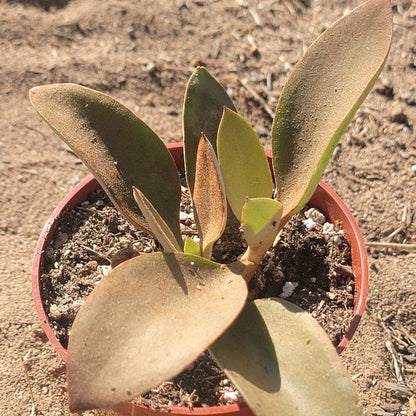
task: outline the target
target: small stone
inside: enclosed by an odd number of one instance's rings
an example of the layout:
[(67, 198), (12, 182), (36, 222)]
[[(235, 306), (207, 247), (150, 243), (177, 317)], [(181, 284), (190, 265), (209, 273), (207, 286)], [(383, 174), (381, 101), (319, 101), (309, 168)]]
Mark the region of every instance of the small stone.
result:
[(103, 276), (107, 275), (111, 270), (111, 266), (101, 265), (97, 267), (98, 274), (99, 273)]
[(393, 85), (390, 79), (384, 78), (380, 79), (376, 82), (375, 90), (380, 94), (383, 95), (390, 97), (394, 96), (394, 92)]
[(298, 285), (298, 283), (288, 281), (290, 282), (286, 282), (282, 289), (282, 294), (281, 292), (280, 298), (284, 299), (288, 298), (293, 294), (295, 290)]
[(79, 176), (75, 175), (76, 176), (73, 176), (66, 181), (67, 185), (72, 186), (74, 186), (80, 182), (80, 180)]
[(97, 270), (98, 266), (98, 265), (97, 261), (93, 260), (91, 261), (90, 261), (86, 264), (86, 268), (91, 271), (93, 271)]
[(50, 313), (49, 313), (51, 318), (55, 320), (60, 320), (62, 316), (62, 314), (59, 309), (57, 305), (53, 304), (50, 307)]
[(316, 222), (318, 224), (322, 225), (326, 222), (326, 218), (325, 215), (315, 208), (311, 208), (305, 212), (305, 216), (309, 219), (310, 218)]
[(150, 74), (152, 74), (156, 72), (157, 70), (156, 64), (154, 62), (150, 62), (144, 67), (144, 71)]
[(416, 174), (416, 164), (415, 164), (411, 166), (411, 171), (412, 169), (413, 174)]
[(181, 211), (180, 214), (180, 221), (185, 221), (189, 219), (190, 217), (188, 213), (184, 212)]
[(223, 394), (223, 397), (226, 402), (238, 402), (239, 396), (238, 392), (236, 391), (228, 391)]
[(336, 275), (340, 275), (349, 277), (353, 278), (354, 277), (354, 273), (351, 267), (346, 265), (339, 264), (335, 264), (334, 268), (336, 273)]
[(143, 250), (143, 243), (139, 241), (134, 243), (133, 244), (133, 248), (139, 252)]
[(326, 295), (329, 299), (334, 300), (336, 296), (336, 294), (331, 292), (327, 292)]
[(54, 248), (56, 249), (60, 249), (68, 240), (68, 234), (64, 233), (60, 234), (59, 234), (55, 240), (54, 244)]
[(316, 222), (311, 218), (307, 218), (307, 219), (303, 221), (303, 223), (305, 226), (307, 230), (313, 230), (316, 226)]
[(327, 223), (324, 223), (322, 232), (325, 234), (333, 234), (335, 232), (334, 229), (334, 225), (331, 223), (325, 222)]

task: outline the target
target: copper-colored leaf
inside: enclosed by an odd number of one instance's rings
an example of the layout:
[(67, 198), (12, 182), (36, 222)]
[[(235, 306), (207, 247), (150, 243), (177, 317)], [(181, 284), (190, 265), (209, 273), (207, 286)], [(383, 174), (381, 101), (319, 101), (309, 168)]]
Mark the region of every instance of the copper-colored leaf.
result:
[(327, 162), (338, 140), (356, 111), (371, 89), (385, 62), (389, 51), (392, 33), (392, 13), (390, 0), (369, 0), (338, 21), (320, 36), (310, 47), (296, 66), (284, 88), (277, 109), (272, 134), (273, 162), (278, 193), (278, 200), (284, 205), (283, 222), (285, 222), (306, 203), (314, 191)]
[(284, 300), (273, 298), (257, 300), (252, 304), (248, 304), (233, 324), (210, 348), (213, 355), (239, 390), (247, 403), (256, 416), (282, 415), (287, 416), (332, 416), (336, 415), (359, 416), (363, 414), (357, 403), (357, 397), (350, 379), (335, 349), (327, 335), (317, 322), (306, 312)]
[(210, 258), (213, 245), (220, 237), (225, 227), (227, 216), (227, 208), (223, 182), (222, 179), (215, 153), (207, 138), (203, 135), (199, 143), (197, 156), (194, 188), (192, 199), (195, 212), (195, 219), (199, 233), (202, 256), (206, 258)]
[(230, 98), (221, 84), (203, 67), (198, 67), (190, 77), (185, 94), (183, 116), (184, 144), (184, 151), (187, 183), (192, 193), (194, 186), (197, 151), (201, 134), (204, 133), (210, 142), (216, 152), (216, 144), (218, 127), (222, 116), (224, 106), (236, 111)]
[(132, 186), (139, 188), (160, 214), (179, 241), (180, 237), (179, 220), (179, 207), (181, 194), (179, 177), (173, 160), (165, 145), (151, 129), (124, 106), (105, 94), (75, 84), (56, 84), (47, 86), (33, 88), (30, 92), (30, 98), (34, 107), (51, 128), (65, 141), (84, 162), (94, 175), (113, 202), (129, 222), (141, 229), (151, 232), (133, 197)]
[(70, 407), (73, 412), (93, 408), (110, 406), (129, 400), (177, 374), (198, 357), (208, 346), (212, 344), (234, 320), (243, 308), (247, 297), (247, 286), (243, 277), (231, 271), (228, 266), (217, 264), (197, 256), (169, 253), (155, 253), (136, 257), (119, 265), (100, 282), (81, 307), (74, 322), (69, 340), (67, 372)]

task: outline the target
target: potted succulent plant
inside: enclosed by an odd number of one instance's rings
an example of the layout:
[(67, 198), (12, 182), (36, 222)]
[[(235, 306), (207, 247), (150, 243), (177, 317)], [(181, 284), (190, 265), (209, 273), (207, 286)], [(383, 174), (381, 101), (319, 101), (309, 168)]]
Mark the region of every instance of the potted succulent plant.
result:
[[(130, 223), (154, 236), (165, 251), (135, 257), (116, 266), (90, 294), (80, 309), (72, 327), (68, 348), (67, 374), (70, 409), (74, 411), (113, 406), (130, 400), (180, 372), (207, 348), (236, 386), (255, 415), (361, 415), (352, 386), (327, 336), (312, 318), (290, 302), (277, 298), (247, 301), (247, 285), (265, 254), (289, 219), (307, 203), (318, 185), (319, 179), (337, 141), (379, 75), (386, 60), (391, 43), (392, 17), (390, 0), (369, 0), (335, 23), (315, 41), (295, 68), (281, 95), (272, 129), (272, 173), (260, 142), (250, 125), (238, 114), (222, 86), (203, 68), (197, 68), (187, 86), (184, 104), (184, 164), (199, 236), (198, 242), (189, 237), (183, 241), (179, 225), (181, 190), (178, 172), (170, 152), (151, 129), (122, 105), (106, 95), (78, 85), (60, 84), (33, 88), (30, 93), (32, 104), (44, 120), (82, 159), (119, 210)], [(241, 258), (230, 264), (220, 264), (211, 260), (212, 246), (232, 223), (240, 225), (244, 232), (247, 248)]]

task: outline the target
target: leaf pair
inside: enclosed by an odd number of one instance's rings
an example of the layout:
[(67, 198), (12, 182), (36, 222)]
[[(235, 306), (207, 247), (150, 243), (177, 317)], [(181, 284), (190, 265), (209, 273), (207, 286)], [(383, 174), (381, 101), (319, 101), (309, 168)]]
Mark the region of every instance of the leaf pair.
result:
[[(273, 183), (269, 165), (263, 149), (254, 131), (248, 123), (236, 113), (225, 107), (218, 130), (217, 149), (219, 160), (219, 165), (213, 148), (207, 138), (203, 134), (198, 147), (195, 166), (196, 170), (192, 198), (195, 211), (195, 217), (201, 240), (202, 257), (210, 258), (213, 244), (221, 236), (226, 224), (227, 201), (239, 221), (242, 225), (246, 235), (246, 240), (250, 250), (258, 250), (258, 255), (245, 257), (249, 260), (259, 264), (264, 254), (275, 238), (279, 228), (282, 207), (278, 202), (271, 199), (273, 188)], [(213, 81), (212, 90), (223, 88), (217, 83)], [(197, 72), (206, 71), (200, 68)]]
[[(184, 100), (184, 145), (187, 180), (192, 193), (198, 227), (204, 241), (202, 251), (204, 257), (208, 257), (213, 243), (221, 236), (225, 226), (225, 203), (222, 189), (225, 189), (226, 199), (235, 217), (242, 223), (243, 209), (248, 202), (244, 223), (244, 227), (251, 236), (254, 229), (263, 234), (260, 240), (248, 239), (248, 245), (262, 243), (264, 253), (267, 248), (265, 230), (260, 230), (259, 226), (268, 227), (264, 221), (271, 206), (276, 210), (280, 205), (271, 200), (273, 189), (273, 181), (269, 165), (263, 149), (256, 134), (250, 125), (236, 112), (224, 88), (202, 67), (196, 69), (189, 81)], [(269, 223), (274, 223), (275, 233), (267, 239), (269, 246), (273, 240), (278, 229), (274, 216)], [(259, 213), (263, 211), (262, 222), (258, 220), (259, 215), (252, 214), (253, 208)], [(203, 133), (203, 139), (197, 147), (199, 128)], [(220, 168), (216, 162), (218, 157)], [(257, 199), (252, 203), (250, 199)]]

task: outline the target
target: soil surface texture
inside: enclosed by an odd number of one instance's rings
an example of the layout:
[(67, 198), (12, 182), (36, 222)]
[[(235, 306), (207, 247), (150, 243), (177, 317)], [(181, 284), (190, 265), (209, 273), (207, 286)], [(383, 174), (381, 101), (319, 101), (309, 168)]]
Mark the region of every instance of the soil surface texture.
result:
[[(314, 39), (333, 22), (362, 1), (358, 0), (325, 1), (321, 0), (168, 0), (164, 1), (90, 0), (0, 0), (0, 92), (0, 261), (0, 416), (38, 415), (47, 416), (69, 415), (66, 393), (65, 366), (43, 334), (31, 298), (31, 262), (36, 241), (45, 221), (59, 201), (88, 171), (76, 156), (56, 137), (31, 108), (27, 95), (32, 86), (61, 82), (74, 82), (108, 93), (128, 107), (153, 128), (166, 142), (181, 141), (181, 114), (185, 84), (195, 66), (203, 64), (226, 86), (240, 114), (254, 126), (266, 149), (270, 150), (270, 130), (273, 112), (285, 81), (294, 65)], [(341, 356), (357, 388), (359, 399), (366, 415), (385, 416), (416, 415), (416, 240), (416, 136), (414, 131), (416, 116), (416, 0), (393, 0), (394, 29), (392, 49), (384, 71), (342, 138), (324, 174), (324, 179), (347, 203), (362, 229), (369, 251), (370, 285), (367, 311), (354, 338)]]

